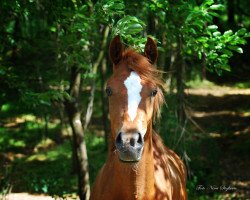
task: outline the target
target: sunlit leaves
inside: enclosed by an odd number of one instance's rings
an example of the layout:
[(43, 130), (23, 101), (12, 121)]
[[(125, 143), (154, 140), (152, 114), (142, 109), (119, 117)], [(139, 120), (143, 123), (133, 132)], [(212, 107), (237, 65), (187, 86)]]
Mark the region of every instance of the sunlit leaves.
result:
[(223, 10), (225, 7), (221, 4), (214, 4), (213, 6), (212, 4), (209, 8), (209, 9), (214, 10)]
[(231, 30), (227, 30), (229, 31), (225, 31), (223, 35), (226, 37), (232, 35), (233, 33), (233, 31)]
[(246, 28), (242, 28), (235, 33), (240, 36), (244, 36), (245, 35), (247, 31)]
[(183, 48), (182, 52), (189, 56), (195, 54), (198, 59), (203, 59), (203, 62), (206, 62), (206, 66), (212, 71), (215, 71), (219, 74), (221, 74), (223, 70), (229, 71), (230, 67), (228, 64), (229, 58), (234, 54), (231, 52), (243, 53), (242, 48), (238, 46), (246, 43), (245, 37), (248, 37), (247, 29), (243, 28), (236, 32), (235, 33), (231, 30), (226, 31), (223, 33), (220, 32), (217, 25), (213, 24), (213, 20), (214, 16), (218, 17), (220, 12), (225, 9), (224, 5), (220, 4), (215, 4), (215, 1), (211, 0), (204, 0), (200, 6), (193, 2), (193, 3), (182, 1), (178, 3), (179, 9), (178, 15), (174, 16), (176, 18), (183, 18), (183, 21), (178, 21), (178, 26), (175, 24), (167, 26), (172, 28), (172, 35), (180, 35), (177, 37), (173, 37), (174, 39), (180, 37), (181, 34)]
[(217, 31), (215, 31), (214, 33), (213, 31), (213, 36), (216, 37), (221, 36), (221, 32)]
[(114, 18), (118, 17), (116, 16), (120, 16), (124, 15), (124, 11), (125, 7), (123, 0), (100, 0), (99, 2), (98, 0), (94, 6), (94, 19), (101, 22), (108, 23), (111, 25), (114, 23)]
[(141, 37), (141, 33), (145, 27), (145, 26), (144, 22), (138, 19), (137, 17), (133, 16), (124, 16), (124, 17), (117, 21), (112, 30), (112, 37), (116, 36), (114, 35), (119, 35), (123, 38), (123, 42), (129, 46), (131, 46), (141, 52), (144, 48), (145, 42), (146, 42), (146, 38)]
[(243, 53), (243, 51), (241, 47), (239, 47), (230, 45), (227, 47), (231, 50), (233, 50), (239, 53)]
[(213, 30), (217, 30), (218, 28), (218, 26), (214, 25), (209, 25), (207, 28), (207, 29), (212, 31)]
[(143, 28), (145, 25), (142, 21), (137, 18), (133, 16), (126, 16), (124, 17), (118, 21), (114, 27), (113, 32), (112, 30), (112, 35), (132, 35), (137, 34), (141, 32), (142, 32)]

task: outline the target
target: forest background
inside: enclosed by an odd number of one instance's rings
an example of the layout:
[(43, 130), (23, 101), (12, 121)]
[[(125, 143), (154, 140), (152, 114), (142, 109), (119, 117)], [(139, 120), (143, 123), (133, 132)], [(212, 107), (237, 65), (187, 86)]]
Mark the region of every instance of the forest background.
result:
[[(250, 174), (249, 170), (250, 130), (250, 58), (249, 32), (250, 26), (250, 8), (248, 0), (193, 0), (189, 1), (159, 0), (144, 0), (138, 1), (126, 0), (53, 0), (2, 0), (0, 6), (0, 198), (4, 199), (15, 194), (36, 194), (68, 199), (88, 199), (89, 191), (98, 171), (105, 161), (110, 130), (107, 98), (105, 91), (106, 80), (112, 74), (112, 66), (108, 53), (109, 42), (116, 34), (121, 36), (125, 47), (130, 46), (142, 53), (147, 37), (152, 37), (157, 41), (159, 54), (157, 68), (165, 72), (163, 76), (168, 88), (165, 94), (166, 104), (162, 109), (162, 117), (154, 126), (164, 140), (165, 144), (176, 151), (186, 164), (188, 171), (188, 180), (187, 184), (189, 199), (250, 199)], [(80, 120), (81, 124), (74, 124), (74, 120)]]

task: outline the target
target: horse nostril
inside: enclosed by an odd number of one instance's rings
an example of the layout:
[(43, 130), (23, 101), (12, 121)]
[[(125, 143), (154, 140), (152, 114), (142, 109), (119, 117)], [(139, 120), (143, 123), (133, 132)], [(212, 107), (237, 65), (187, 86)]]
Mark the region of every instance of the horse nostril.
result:
[(122, 140), (121, 135), (122, 133), (120, 131), (116, 139), (115, 143), (119, 145), (122, 144)]
[(135, 140), (136, 139), (132, 138), (130, 140), (130, 144), (133, 148), (135, 145)]
[(143, 140), (140, 132), (139, 134), (138, 132), (139, 136), (137, 142), (138, 143), (142, 145), (143, 145)]

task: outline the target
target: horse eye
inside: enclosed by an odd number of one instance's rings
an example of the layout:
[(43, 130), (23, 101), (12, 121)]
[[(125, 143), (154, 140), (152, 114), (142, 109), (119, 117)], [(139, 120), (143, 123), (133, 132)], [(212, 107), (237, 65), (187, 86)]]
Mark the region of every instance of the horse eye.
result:
[(107, 87), (105, 91), (107, 95), (107, 96), (111, 96), (112, 95), (112, 91), (110, 87)]
[(155, 89), (151, 92), (151, 96), (154, 97), (155, 97), (157, 93), (157, 89)]

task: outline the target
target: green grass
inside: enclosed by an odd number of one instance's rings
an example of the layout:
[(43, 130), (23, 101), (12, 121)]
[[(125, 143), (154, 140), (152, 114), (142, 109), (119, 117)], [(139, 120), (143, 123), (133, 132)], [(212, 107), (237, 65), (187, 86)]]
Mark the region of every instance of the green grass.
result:
[(186, 84), (187, 87), (190, 88), (211, 88), (215, 86), (215, 85), (214, 83), (207, 80), (202, 80), (198, 78), (197, 79), (188, 81)]
[(85, 136), (88, 153), (89, 166), (90, 180), (90, 185), (92, 185), (100, 169), (103, 165), (106, 159), (107, 153), (105, 146), (105, 143), (104, 138), (100, 137), (96, 137), (93, 133), (89, 133)]
[[(26, 191), (33, 193), (46, 193), (52, 195), (58, 195), (60, 196), (65, 194), (72, 193), (76, 192), (77, 186), (77, 182), (76, 175), (72, 174), (71, 167), (71, 146), (69, 140), (61, 145), (56, 147), (51, 150), (37, 153), (20, 159), (16, 159), (13, 164), (11, 177), (12, 175), (13, 179), (12, 178), (13, 189), (19, 192)], [(13, 177), (15, 177), (20, 177), (17, 179)]]
[(242, 89), (249, 89), (250, 87), (250, 81), (246, 82), (239, 82), (235, 84), (234, 83), (234, 87)]

